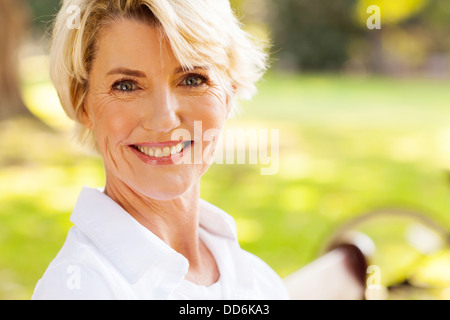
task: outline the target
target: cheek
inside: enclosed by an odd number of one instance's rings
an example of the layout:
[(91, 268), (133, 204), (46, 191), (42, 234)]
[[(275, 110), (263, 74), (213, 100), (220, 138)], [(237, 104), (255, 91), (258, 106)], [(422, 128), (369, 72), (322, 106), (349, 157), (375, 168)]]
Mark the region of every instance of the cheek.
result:
[(207, 107), (207, 111), (202, 114), (202, 129), (203, 141), (202, 145), (203, 153), (203, 159), (209, 164), (210, 164), (216, 151), (224, 125), (229, 113), (229, 107), (226, 95), (220, 91), (212, 91), (207, 97), (206, 103)]
[(138, 121), (132, 113), (126, 112), (127, 108), (121, 103), (109, 101), (97, 104), (93, 113), (92, 129), (97, 140), (99, 147), (105, 151), (105, 148), (113, 148), (121, 144), (131, 133), (136, 126)]
[(225, 93), (219, 92), (212, 92), (208, 97), (208, 112), (206, 112), (203, 118), (203, 126), (204, 136), (206, 140), (209, 132), (214, 138), (217, 134), (216, 132), (222, 131), (222, 129), (228, 116), (229, 111), (229, 107)]
[(229, 106), (227, 100), (227, 96), (223, 90), (215, 89), (213, 88), (197, 99), (191, 102), (191, 108), (190, 108), (193, 112), (193, 116), (196, 121), (202, 121), (203, 130), (214, 129), (212, 128), (220, 129), (223, 125), (228, 115), (229, 111)]

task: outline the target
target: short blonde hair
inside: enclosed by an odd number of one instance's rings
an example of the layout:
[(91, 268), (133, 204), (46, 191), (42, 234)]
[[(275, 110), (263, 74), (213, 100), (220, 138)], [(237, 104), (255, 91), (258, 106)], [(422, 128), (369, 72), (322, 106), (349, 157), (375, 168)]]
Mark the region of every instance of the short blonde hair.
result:
[(63, 108), (68, 116), (79, 124), (79, 138), (94, 141), (87, 129), (82, 126), (81, 116), (83, 112), (83, 105), (88, 88), (89, 72), (96, 50), (96, 40), (101, 29), (110, 23), (122, 19), (134, 19), (158, 26), (168, 39), (175, 56), (181, 65), (186, 68), (201, 65), (210, 67), (217, 75), (232, 100), (232, 113), (237, 112), (236, 99), (250, 99), (256, 91), (255, 83), (260, 79), (266, 69), (267, 59), (264, 46), (245, 32), (230, 6), (229, 0), (63, 0), (62, 6), (55, 20), (50, 58), (50, 75), (60, 99)]

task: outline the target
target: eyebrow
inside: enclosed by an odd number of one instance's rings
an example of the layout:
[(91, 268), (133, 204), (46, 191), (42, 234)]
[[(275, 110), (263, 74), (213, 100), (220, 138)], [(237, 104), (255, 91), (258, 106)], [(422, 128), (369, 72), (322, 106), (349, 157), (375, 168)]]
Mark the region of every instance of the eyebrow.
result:
[(143, 72), (142, 71), (119, 67), (111, 70), (107, 73), (107, 75), (120, 74), (137, 77), (146, 77), (146, 74)]
[[(107, 73), (107, 75), (120, 74), (137, 77), (146, 77), (146, 75), (144, 72), (137, 70), (120, 67), (119, 68), (115, 68), (111, 70)], [(209, 68), (207, 67), (199, 66), (195, 66), (191, 68), (186, 68), (181, 66), (177, 68), (176, 68), (174, 72), (175, 74), (180, 73), (198, 70), (209, 70)]]
[(209, 68), (205, 66), (194, 66), (191, 68), (186, 68), (181, 66), (177, 68), (176, 68), (174, 72), (175, 74), (187, 72), (198, 70), (209, 70)]

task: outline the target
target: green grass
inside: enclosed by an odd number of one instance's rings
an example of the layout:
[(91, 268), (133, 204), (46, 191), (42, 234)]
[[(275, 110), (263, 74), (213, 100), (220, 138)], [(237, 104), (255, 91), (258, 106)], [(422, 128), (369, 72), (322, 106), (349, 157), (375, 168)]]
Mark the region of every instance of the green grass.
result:
[[(421, 79), (358, 78), (335, 75), (283, 75), (269, 74), (259, 87), (261, 92), (250, 102), (242, 103), (242, 115), (229, 121), (228, 126), (261, 129), (278, 129), (280, 138), (278, 174), (265, 176), (260, 174), (261, 165), (213, 165), (202, 179), (202, 197), (236, 217), (241, 246), (261, 257), (283, 277), (316, 258), (332, 232), (342, 223), (370, 209), (385, 206), (399, 206), (423, 210), (446, 227), (450, 227), (449, 202), (450, 190), (445, 172), (450, 166), (450, 129), (449, 120), (450, 82)], [(98, 186), (103, 184), (103, 172), (100, 159), (87, 155), (72, 142), (68, 133), (46, 131), (26, 119), (0, 123), (0, 299), (29, 299), (35, 284), (59, 249), (71, 224), (68, 219), (82, 185)], [(393, 249), (392, 259), (399, 259), (399, 253)]]

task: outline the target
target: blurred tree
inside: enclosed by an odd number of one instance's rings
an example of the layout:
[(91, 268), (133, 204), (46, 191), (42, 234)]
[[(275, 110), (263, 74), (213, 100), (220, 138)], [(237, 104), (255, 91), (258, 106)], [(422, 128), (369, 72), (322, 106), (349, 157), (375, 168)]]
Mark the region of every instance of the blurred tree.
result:
[(450, 53), (450, 36), (449, 38), (450, 30), (450, 1), (438, 0), (431, 0), (429, 5), (424, 8), (423, 13), (423, 21), (424, 29), (428, 30), (428, 37), (431, 43), (432, 48), (431, 49), (433, 53)]
[[(357, 23), (366, 31), (366, 38), (369, 48), (367, 66), (372, 73), (399, 73), (401, 68), (399, 65), (391, 62), (392, 58), (386, 49), (386, 36), (383, 37), (387, 30), (392, 35), (391, 28), (407, 20), (419, 12), (429, 0), (398, 0), (394, 1), (388, 0), (358, 0), (354, 8), (354, 12)], [(367, 12), (367, 8), (373, 5), (379, 6), (381, 16), (381, 23), (382, 27), (378, 30), (367, 30), (366, 22), (370, 14)]]
[[(244, 18), (249, 13), (245, 10), (258, 11), (257, 7), (263, 5), (270, 11), (265, 20), (270, 27), (273, 46), (273, 55), (277, 66), (282, 69), (292, 71), (304, 70), (319, 71), (330, 71), (345, 70), (353, 72), (367, 72), (397, 75), (401, 74), (410, 75), (420, 72), (433, 73), (441, 75), (450, 74), (450, 10), (450, 0), (322, 0), (232, 0), (243, 13)], [(367, 29), (367, 19), (372, 15), (366, 11), (370, 5), (378, 5), (381, 13), (381, 29)]]
[[(450, 2), (441, 0), (358, 0), (354, 10), (354, 16), (357, 23), (365, 33), (366, 49), (365, 47), (366, 64), (369, 70), (373, 72), (394, 75), (410, 75), (419, 73), (431, 75), (450, 75), (450, 43), (448, 35), (450, 31)], [(370, 5), (376, 5), (380, 8), (381, 16), (381, 30), (367, 30), (366, 21), (369, 15), (366, 8)]]
[(0, 119), (8, 118), (17, 115), (27, 115), (31, 116), (31, 114), (23, 102), (20, 91), (18, 65), (18, 51), (27, 29), (27, 21), (28, 15), (27, 8), (23, 2), (18, 0), (1, 0), (0, 3)]
[(340, 68), (347, 59), (347, 48), (350, 37), (363, 33), (349, 16), (355, 5), (355, 0), (317, 0), (313, 1), (307, 0), (285, 0), (281, 1), (269, 0), (276, 11), (270, 21), (272, 27), (274, 50), (281, 66), (290, 70), (335, 70)]
[(33, 18), (32, 22), (33, 26), (34, 36), (39, 37), (43, 34), (49, 36), (50, 32), (51, 23), (56, 15), (60, 7), (61, 0), (27, 0)]

